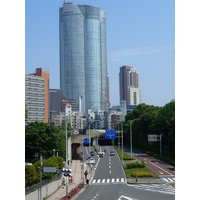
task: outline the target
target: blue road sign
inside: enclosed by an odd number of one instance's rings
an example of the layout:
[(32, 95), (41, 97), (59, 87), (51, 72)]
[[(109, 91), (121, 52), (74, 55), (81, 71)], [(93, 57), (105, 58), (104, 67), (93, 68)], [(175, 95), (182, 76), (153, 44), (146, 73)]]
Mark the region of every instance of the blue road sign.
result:
[(115, 139), (116, 137), (116, 131), (114, 130), (106, 130), (106, 139)]
[(43, 171), (46, 173), (56, 172), (56, 168), (54, 167), (44, 167)]
[(84, 138), (84, 144), (89, 144), (89, 138)]

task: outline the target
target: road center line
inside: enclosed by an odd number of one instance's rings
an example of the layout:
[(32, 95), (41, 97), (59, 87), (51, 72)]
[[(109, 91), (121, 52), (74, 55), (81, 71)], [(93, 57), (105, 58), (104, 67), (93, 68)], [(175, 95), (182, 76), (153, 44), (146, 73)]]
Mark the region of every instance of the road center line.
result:
[(164, 171), (170, 175), (173, 175), (162, 168), (158, 166), (150, 161), (148, 162), (152, 164), (155, 166)]

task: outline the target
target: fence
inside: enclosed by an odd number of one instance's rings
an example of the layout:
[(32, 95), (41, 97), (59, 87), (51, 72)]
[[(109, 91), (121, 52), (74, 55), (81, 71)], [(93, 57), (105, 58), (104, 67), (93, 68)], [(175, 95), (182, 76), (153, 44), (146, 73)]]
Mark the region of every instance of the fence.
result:
[[(51, 182), (55, 181), (59, 179), (61, 179), (62, 175), (62, 173), (60, 170), (58, 173), (50, 178), (43, 181), (42, 182), (42, 186), (44, 186)], [(26, 188), (25, 189), (25, 195), (26, 195), (39, 189), (40, 187), (40, 183), (36, 184), (30, 187)]]

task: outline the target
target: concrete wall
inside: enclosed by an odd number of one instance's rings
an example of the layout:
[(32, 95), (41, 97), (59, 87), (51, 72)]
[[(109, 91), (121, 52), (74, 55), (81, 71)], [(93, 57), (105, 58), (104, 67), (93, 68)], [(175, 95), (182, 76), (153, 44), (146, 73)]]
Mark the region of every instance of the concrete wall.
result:
[[(62, 178), (58, 180), (48, 184), (42, 187), (42, 200), (43, 200), (44, 196), (46, 198), (56, 191), (62, 184)], [(26, 195), (25, 196), (25, 200), (40, 200), (40, 191), (39, 189), (35, 191)]]

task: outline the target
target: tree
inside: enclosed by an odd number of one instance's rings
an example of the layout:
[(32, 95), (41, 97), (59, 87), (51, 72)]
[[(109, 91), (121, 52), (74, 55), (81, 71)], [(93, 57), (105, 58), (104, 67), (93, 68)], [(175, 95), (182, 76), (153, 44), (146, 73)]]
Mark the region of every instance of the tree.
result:
[(28, 109), (26, 107), (26, 103), (25, 106), (25, 120), (27, 123), (28, 115)]

